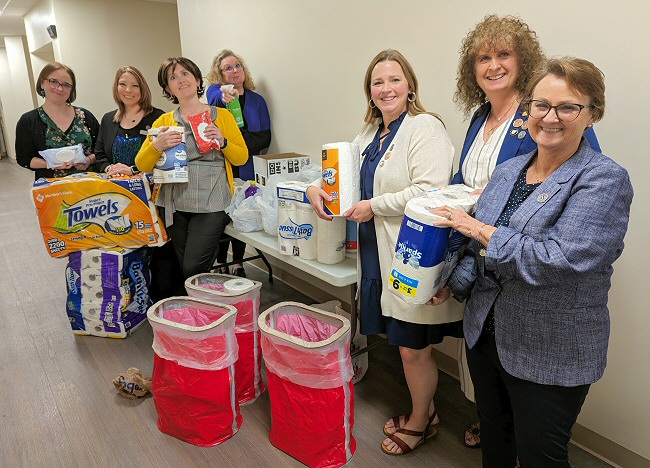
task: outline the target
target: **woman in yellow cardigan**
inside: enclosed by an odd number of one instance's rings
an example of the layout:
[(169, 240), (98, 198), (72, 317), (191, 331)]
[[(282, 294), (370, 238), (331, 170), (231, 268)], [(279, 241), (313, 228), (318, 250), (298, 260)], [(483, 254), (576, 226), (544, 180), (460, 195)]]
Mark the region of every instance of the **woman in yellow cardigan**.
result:
[[(227, 110), (209, 106), (198, 100), (204, 93), (202, 74), (195, 63), (185, 57), (167, 58), (161, 65), (158, 74), (158, 81), (163, 90), (163, 95), (179, 106), (176, 110), (162, 115), (153, 123), (152, 128), (163, 127), (155, 140), (146, 139), (134, 161), (140, 171), (151, 172), (163, 152), (180, 144), (182, 140), (181, 133), (167, 127), (184, 127), (189, 182), (161, 184), (161, 189), (156, 201), (179, 260), (185, 278), (209, 271), (214, 262), (220, 238), (229, 219), (224, 210), (230, 204), (233, 192), (232, 171), (231, 165), (242, 165), (248, 160), (248, 150), (235, 120)], [(211, 123), (203, 130), (206, 139), (219, 141), (220, 150), (212, 149), (204, 153), (200, 153), (188, 118), (200, 114), (209, 110)]]

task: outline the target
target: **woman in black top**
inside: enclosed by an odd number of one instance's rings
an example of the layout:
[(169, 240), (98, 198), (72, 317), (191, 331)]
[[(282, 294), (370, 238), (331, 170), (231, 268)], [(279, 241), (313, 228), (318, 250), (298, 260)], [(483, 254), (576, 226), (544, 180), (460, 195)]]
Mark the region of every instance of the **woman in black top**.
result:
[[(93, 170), (96, 159), (93, 149), (99, 128), (99, 124), (93, 114), (83, 108), (70, 105), (76, 99), (76, 82), (73, 70), (57, 61), (46, 65), (39, 74), (36, 84), (36, 92), (45, 99), (44, 105), (22, 115), (17, 124), (15, 145), (17, 162), (22, 166), (35, 171), (35, 180), (44, 177), (61, 177), (78, 172)], [(81, 144), (86, 157), (83, 163), (65, 163), (49, 169), (45, 160), (38, 152), (43, 150), (77, 145)]]
[(149, 129), (154, 121), (164, 112), (152, 106), (152, 98), (150, 90), (143, 75), (137, 68), (130, 66), (123, 66), (117, 70), (113, 86), (113, 96), (118, 108), (104, 115), (102, 120), (99, 134), (95, 148), (100, 172), (104, 172), (111, 176), (124, 175), (132, 175), (138, 171), (135, 165), (135, 158), (146, 136), (140, 133)]

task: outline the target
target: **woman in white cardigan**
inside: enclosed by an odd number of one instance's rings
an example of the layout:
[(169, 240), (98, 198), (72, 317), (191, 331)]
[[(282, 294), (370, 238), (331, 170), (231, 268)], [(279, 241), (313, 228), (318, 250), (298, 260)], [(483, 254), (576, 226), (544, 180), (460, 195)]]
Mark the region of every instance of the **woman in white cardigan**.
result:
[[(359, 223), (360, 299), (361, 334), (386, 333), (390, 344), (399, 346), (405, 374), (412, 400), (411, 415), (397, 416), (387, 422), (383, 431), (387, 437), (382, 444), (382, 450), (391, 455), (401, 455), (409, 452), (437, 434), (435, 426), (439, 422), (433, 401), (438, 379), (437, 365), (432, 355), (432, 345), (441, 342), (444, 336), (462, 336), (461, 316), (440, 312), (427, 305), (414, 306), (406, 303), (393, 294), (382, 294), (382, 282), (387, 279), (407, 201), (426, 190), (448, 184), (451, 176), (454, 149), (439, 117), (424, 110), (417, 96), (417, 80), (411, 66), (401, 53), (390, 49), (381, 52), (372, 60), (366, 73), (364, 85), (368, 105), (364, 119), (366, 125), (354, 141), (362, 149), (361, 182), (361, 201), (345, 213), (346, 218)], [(324, 219), (332, 219), (323, 209), (323, 199), (330, 200), (329, 195), (317, 187), (309, 187), (308, 196), (317, 214)]]

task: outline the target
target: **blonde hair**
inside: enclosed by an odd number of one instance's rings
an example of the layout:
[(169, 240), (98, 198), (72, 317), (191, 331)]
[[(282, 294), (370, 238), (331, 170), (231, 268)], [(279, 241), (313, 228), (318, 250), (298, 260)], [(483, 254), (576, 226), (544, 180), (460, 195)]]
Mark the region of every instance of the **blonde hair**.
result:
[(214, 57), (211, 69), (207, 76), (208, 82), (212, 84), (220, 84), (222, 85), (229, 84), (223, 76), (221, 68), (221, 62), (228, 57), (234, 57), (242, 66), (245, 77), (243, 85), (245, 89), (251, 90), (255, 90), (255, 86), (254, 81), (244, 60), (230, 49), (223, 49), (218, 55)]
[(605, 85), (603, 72), (591, 62), (583, 59), (572, 57), (562, 57), (558, 58), (549, 59), (543, 67), (532, 79), (529, 84), (526, 95), (526, 102), (529, 102), (535, 88), (544, 77), (551, 75), (564, 79), (571, 90), (589, 98), (593, 123), (597, 122), (603, 118), (605, 110)]
[(144, 113), (144, 115), (147, 115), (153, 111), (152, 98), (150, 89), (143, 75), (136, 67), (130, 66), (121, 66), (116, 72), (116, 73), (113, 85), (113, 96), (118, 108), (113, 119), (114, 122), (119, 122), (122, 118), (126, 111), (126, 108), (119, 96), (118, 89), (119, 81), (122, 74), (127, 73), (131, 74), (135, 79), (140, 88), (140, 92), (141, 96), (138, 104)]
[(382, 117), (381, 111), (376, 106), (371, 108), (371, 88), (372, 72), (376, 65), (382, 62), (393, 61), (399, 64), (407, 81), (410, 90), (409, 95), (413, 94), (416, 98), (412, 100), (407, 100), (407, 111), (409, 115), (413, 116), (421, 114), (430, 114), (437, 118), (442, 122), (441, 118), (438, 114), (426, 111), (420, 101), (418, 94), (418, 82), (414, 70), (406, 58), (398, 51), (391, 49), (387, 49), (378, 53), (371, 61), (366, 72), (364, 80), (364, 91), (366, 96), (367, 108), (364, 117), (364, 122), (368, 125), (372, 124), (375, 120)]
[(475, 70), (477, 57), (482, 48), (494, 51), (504, 48), (512, 48), (518, 65), (518, 74), (515, 86), (517, 92), (523, 95), (531, 78), (544, 61), (545, 57), (537, 38), (537, 34), (522, 20), (513, 16), (506, 16), (488, 15), (469, 32), (462, 42), (457, 73), (457, 85), (453, 100), (464, 113), (467, 118), (472, 109), (487, 102), (487, 96), (477, 83)]

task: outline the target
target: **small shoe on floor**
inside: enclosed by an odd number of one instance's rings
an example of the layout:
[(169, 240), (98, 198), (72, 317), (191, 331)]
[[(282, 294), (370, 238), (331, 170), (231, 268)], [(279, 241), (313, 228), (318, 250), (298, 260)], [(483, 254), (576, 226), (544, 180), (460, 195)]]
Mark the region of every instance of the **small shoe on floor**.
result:
[(236, 276), (246, 278), (246, 274), (244, 268), (240, 266), (234, 268), (232, 274)]
[(220, 267), (216, 269), (216, 273), (228, 275), (229, 274), (229, 270), (228, 267)]
[(465, 431), (464, 445), (469, 448), (481, 448), (480, 437), (480, 422), (476, 422), (468, 427)]

